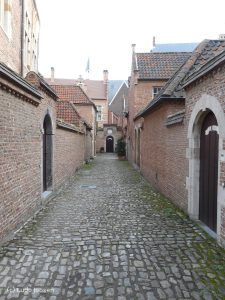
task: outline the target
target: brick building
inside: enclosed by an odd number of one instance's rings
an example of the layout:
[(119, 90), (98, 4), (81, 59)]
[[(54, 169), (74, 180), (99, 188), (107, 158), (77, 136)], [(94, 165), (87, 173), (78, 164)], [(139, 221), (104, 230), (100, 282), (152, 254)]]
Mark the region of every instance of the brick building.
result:
[(28, 71), (38, 71), (38, 55), (39, 33), (39, 26), (40, 22), (35, 0), (24, 0), (20, 1), (4, 0), (0, 0), (0, 61), (4, 63), (17, 73), (24, 77)]
[(224, 113), (225, 109), (224, 99), (225, 95), (224, 83), (225, 79), (225, 40), (203, 40), (192, 54), (170, 79), (159, 93), (143, 110), (136, 115), (134, 122), (134, 126), (139, 129), (139, 135), (135, 143), (135, 157), (139, 162), (141, 171), (151, 184), (188, 213), (190, 217), (197, 221), (222, 244), (225, 244), (225, 197), (224, 182), (225, 166), (224, 162), (225, 152), (225, 117)]
[(190, 52), (160, 52), (138, 53), (135, 52), (135, 45), (132, 45), (133, 50), (132, 57), (132, 65), (131, 76), (129, 80), (128, 109), (127, 141), (128, 159), (134, 162), (138, 165), (140, 164), (139, 155), (138, 156), (139, 150), (134, 148), (139, 147), (140, 133), (141, 127), (139, 128), (135, 127), (133, 120), (136, 115), (146, 106), (148, 102), (152, 100), (159, 92), (169, 79), (175, 72), (186, 60), (190, 56)]
[[(52, 75), (52, 79), (46, 79), (51, 86), (56, 92), (59, 97), (62, 101), (70, 103), (73, 105), (73, 109), (75, 109), (82, 119), (83, 119), (84, 123), (88, 125), (90, 129), (90, 136), (89, 136), (91, 147), (87, 147), (86, 152), (91, 151), (91, 153), (86, 155), (87, 159), (91, 156), (95, 156), (96, 152), (96, 117), (97, 109), (95, 104), (91, 100), (86, 93), (81, 87), (81, 86), (77, 84), (75, 80), (67, 79), (58, 79), (53, 77)], [(89, 142), (86, 143), (89, 144)]]
[[(92, 134), (95, 141), (93, 144), (93, 155), (100, 151), (101, 148), (105, 148), (104, 126), (108, 123), (108, 71), (106, 70), (103, 71), (103, 80), (95, 80), (85, 79), (85, 80), (81, 77), (78, 79), (63, 79), (55, 78), (54, 73), (54, 69), (52, 67), (51, 78), (46, 78), (46, 81), (60, 93), (60, 87), (64, 86), (64, 94), (71, 95), (70, 89), (73, 85), (74, 92), (76, 91), (76, 96), (74, 96), (77, 100), (72, 100), (76, 106), (76, 108), (82, 117), (92, 126), (93, 130)], [(68, 96), (67, 100), (71, 101)], [(68, 89), (68, 92), (65, 90)], [(60, 95), (64, 98), (64, 96)], [(82, 97), (80, 97), (82, 93)]]

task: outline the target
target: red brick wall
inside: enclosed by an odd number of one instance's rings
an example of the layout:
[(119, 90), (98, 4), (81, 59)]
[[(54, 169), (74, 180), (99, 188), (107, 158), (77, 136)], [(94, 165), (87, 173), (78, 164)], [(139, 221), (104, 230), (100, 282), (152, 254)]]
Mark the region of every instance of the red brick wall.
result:
[(131, 77), (130, 86), (128, 94), (128, 108), (129, 112), (128, 125), (128, 130), (127, 134), (128, 138), (127, 145), (128, 143), (128, 158), (130, 161), (134, 161), (134, 149), (135, 137), (134, 124), (133, 119), (136, 115), (139, 112), (148, 104), (151, 99), (152, 101), (152, 90), (154, 86), (162, 86), (167, 82), (165, 81), (150, 81), (146, 80), (138, 81), (138, 84), (135, 84), (135, 76), (134, 73)]
[[(49, 111), (52, 119), (53, 127), (53, 189), (58, 188), (60, 184), (70, 177), (77, 168), (82, 165), (84, 157), (84, 134), (80, 134), (60, 129), (56, 129), (56, 102), (43, 91), (42, 94), (44, 98), (39, 106), (35, 106), (27, 102), (23, 101), (19, 98), (5, 90), (0, 89), (0, 188), (0, 238), (5, 237), (32, 216), (41, 205), (42, 183), (42, 135), (41, 131), (45, 114)], [(13, 87), (18, 91), (21, 89)]]
[(23, 101), (4, 91), (0, 90), (1, 107), (0, 112), (0, 196), (1, 201), (0, 218), (0, 236), (12, 231), (17, 225), (22, 223), (40, 205), (41, 183), (41, 174), (40, 170), (41, 154), (41, 137), (38, 108), (28, 103)]
[(55, 138), (55, 148), (54, 155), (55, 153), (54, 162), (54, 182), (56, 188), (60, 186), (65, 180), (72, 176), (76, 169), (80, 167), (83, 164), (85, 151), (84, 144), (84, 134), (75, 133), (75, 132), (57, 128)]
[(187, 168), (186, 159), (186, 134), (184, 125), (180, 124), (174, 125), (167, 127), (165, 123), (168, 116), (184, 109), (184, 105), (173, 102), (175, 103), (164, 104), (144, 118), (144, 127), (141, 133), (141, 171), (148, 181), (158, 190), (173, 201), (184, 210), (187, 210), (187, 194), (185, 185), (186, 181), (186, 172)]

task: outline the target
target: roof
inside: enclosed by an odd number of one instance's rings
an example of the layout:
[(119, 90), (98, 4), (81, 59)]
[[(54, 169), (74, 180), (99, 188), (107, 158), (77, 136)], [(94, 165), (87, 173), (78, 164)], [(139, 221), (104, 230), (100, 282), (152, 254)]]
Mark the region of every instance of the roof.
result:
[(72, 85), (52, 85), (52, 86), (61, 100), (69, 102), (72, 102), (76, 104), (87, 104), (95, 106), (94, 103), (93, 103), (82, 89), (80, 86)]
[(29, 94), (35, 97), (40, 100), (43, 98), (40, 92), (32, 85), (15, 72), (8, 67), (3, 63), (0, 62), (0, 74), (1, 78), (6, 79), (6, 80), (11, 82), (15, 85), (27, 92)]
[(57, 104), (57, 119), (62, 120), (67, 123), (70, 124), (72, 124), (78, 127), (79, 127), (80, 123), (80, 119), (81, 119), (78, 113), (74, 108), (74, 107), (71, 103), (63, 101), (59, 101)]
[(125, 81), (123, 80), (109, 80), (108, 85), (108, 97), (109, 103), (110, 103), (120, 88), (122, 84)]
[(194, 50), (198, 45), (198, 43), (170, 43), (166, 44), (156, 44), (154, 48), (150, 51), (153, 52), (190, 52), (194, 51)]
[(109, 104), (109, 109), (110, 111), (115, 113), (118, 116), (122, 116), (124, 111), (125, 110), (127, 109), (128, 95), (128, 85), (126, 81), (123, 81), (120, 86), (113, 98)]
[(146, 114), (158, 105), (163, 101), (174, 99), (185, 99), (184, 91), (184, 87), (198, 78), (202, 75), (209, 71), (221, 62), (225, 62), (225, 40), (205, 40), (201, 42), (189, 58), (177, 71), (170, 79), (159, 93), (135, 118), (142, 116)]
[(73, 85), (81, 85), (86, 92), (89, 98), (94, 99), (107, 99), (107, 84), (105, 84), (103, 80), (92, 80), (88, 79), (84, 80), (81, 81), (76, 79), (72, 79), (54, 78), (54, 80), (50, 79), (51, 78), (46, 78), (47, 83), (52, 86), (63, 85), (68, 85), (66, 86)]
[(192, 79), (192, 81), (197, 79), (198, 75), (199, 75), (200, 71), (204, 69), (206, 72), (212, 70), (212, 65), (210, 68), (210, 63), (215, 62), (218, 60), (216, 59), (223, 57), (225, 54), (225, 40), (205, 40), (205, 46), (202, 50), (196, 61), (187, 73), (184, 80), (183, 85), (185, 84)]
[(137, 63), (137, 68), (139, 71), (139, 79), (157, 80), (158, 79), (166, 80), (170, 78), (181, 65), (187, 60), (191, 53), (187, 52), (177, 52), (157, 53), (152, 52), (150, 53), (136, 53)]
[(86, 91), (89, 97), (94, 100), (95, 99), (107, 99), (107, 84), (102, 80), (93, 80), (88, 79), (84, 80), (84, 85), (86, 85), (87, 89), (87, 91)]

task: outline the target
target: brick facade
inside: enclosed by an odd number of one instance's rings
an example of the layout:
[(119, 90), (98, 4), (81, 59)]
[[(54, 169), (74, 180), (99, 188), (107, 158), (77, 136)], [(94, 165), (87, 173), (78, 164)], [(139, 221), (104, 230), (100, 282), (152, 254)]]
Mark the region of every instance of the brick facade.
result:
[[(10, 77), (5, 76), (0, 78), (0, 145), (0, 192), (1, 196), (0, 201), (0, 236), (3, 241), (5, 238), (28, 219), (40, 208), (43, 203), (43, 174), (43, 122), (46, 114), (49, 114), (52, 124), (52, 168), (53, 182), (51, 190), (53, 191), (59, 187), (62, 183), (70, 177), (77, 168), (81, 166), (84, 160), (85, 131), (77, 131), (69, 125), (64, 128), (57, 126), (56, 117), (56, 104), (57, 97), (54, 93), (35, 73), (31, 72), (27, 77), (27, 81), (23, 80), (17, 75), (8, 69), (0, 66)], [(34, 88), (26, 82), (29, 81), (37, 88)]]
[(135, 128), (133, 120), (137, 113), (141, 111), (148, 103), (151, 98), (152, 100), (152, 94), (153, 86), (158, 85), (156, 86), (161, 86), (165, 85), (166, 81), (165, 80), (155, 81), (137, 81), (137, 75), (135, 71), (131, 77), (128, 100), (129, 98), (128, 105), (128, 109), (129, 113), (128, 124), (127, 141), (128, 151), (128, 158), (131, 162), (135, 160), (134, 154), (135, 148)]
[[(182, 123), (166, 126), (167, 117), (184, 109), (184, 103), (176, 103), (171, 102), (163, 105), (151, 113), (144, 118), (143, 128), (141, 131), (141, 150), (140, 169), (146, 179), (158, 190), (167, 197), (173, 200), (178, 206), (187, 211), (187, 200), (186, 179), (187, 166), (186, 155), (186, 136), (185, 127)], [(138, 129), (139, 120), (136, 120), (135, 125)]]
[(21, 32), (22, 8), (21, 1), (13, 1), (13, 4), (11, 8), (11, 19), (12, 23), (11, 32), (11, 36), (8, 35), (4, 29), (0, 24), (0, 62), (3, 62), (12, 69), (18, 73), (22, 72), (21, 71)]
[(56, 129), (55, 144), (55, 156), (54, 160), (55, 164), (54, 175), (55, 188), (59, 187), (64, 181), (74, 174), (75, 170), (81, 166), (84, 162), (85, 148), (85, 143), (84, 134), (78, 133), (68, 130), (58, 128)]
[[(39, 37), (39, 28), (40, 24), (38, 13), (35, 0), (25, 0), (21, 1), (10, 1), (7, 6), (7, 8), (2, 15), (7, 18), (7, 22), (0, 23), (0, 62), (4, 63), (13, 70), (19, 74), (24, 77), (27, 73), (32, 70), (37, 72), (38, 68), (38, 59)], [(3, 25), (7, 23), (7, 26)]]
[[(218, 176), (217, 193), (210, 197), (211, 202), (217, 194), (217, 213), (216, 230), (213, 228), (212, 234), (216, 234), (218, 241), (225, 246), (225, 180), (225, 149), (224, 145), (225, 135), (225, 106), (224, 102), (225, 94), (225, 89), (224, 85), (225, 77), (225, 41), (209, 41), (207, 40), (202, 42), (192, 55), (166, 85), (164, 91), (153, 100), (147, 106), (136, 118), (132, 125), (134, 129), (133, 151), (134, 155), (132, 160), (139, 163), (141, 172), (156, 189), (169, 198), (189, 214), (190, 218), (199, 221), (200, 217), (199, 213), (200, 169), (200, 138), (203, 121), (208, 112), (212, 112), (216, 118), (218, 126), (209, 130), (217, 131), (219, 139), (218, 160)], [(208, 57), (204, 56), (207, 51)], [(204, 75), (199, 75), (202, 71)], [(140, 144), (138, 137), (140, 134)], [(132, 87), (135, 91), (135, 86)]]

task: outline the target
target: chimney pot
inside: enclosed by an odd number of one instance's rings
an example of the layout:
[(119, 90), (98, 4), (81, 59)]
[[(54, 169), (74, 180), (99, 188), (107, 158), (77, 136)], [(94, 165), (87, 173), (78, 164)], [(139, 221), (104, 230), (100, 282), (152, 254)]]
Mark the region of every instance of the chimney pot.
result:
[(55, 72), (54, 67), (51, 67), (51, 82), (54, 82), (54, 77), (55, 73), (54, 75)]
[(153, 36), (153, 47), (155, 47), (155, 36)]
[(104, 83), (107, 83), (108, 81), (108, 70), (103, 70), (103, 79)]
[(132, 44), (131, 47), (132, 45), (132, 52), (135, 53), (136, 44)]

